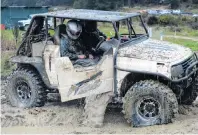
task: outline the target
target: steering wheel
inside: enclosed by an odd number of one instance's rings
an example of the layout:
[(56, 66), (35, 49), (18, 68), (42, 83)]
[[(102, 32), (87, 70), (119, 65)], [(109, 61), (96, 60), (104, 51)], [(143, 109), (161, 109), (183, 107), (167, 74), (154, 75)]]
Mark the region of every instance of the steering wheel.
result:
[(95, 48), (92, 48), (92, 50), (97, 51), (102, 43), (105, 41), (105, 38), (102, 36), (99, 37), (100, 40), (98, 44), (97, 44)]

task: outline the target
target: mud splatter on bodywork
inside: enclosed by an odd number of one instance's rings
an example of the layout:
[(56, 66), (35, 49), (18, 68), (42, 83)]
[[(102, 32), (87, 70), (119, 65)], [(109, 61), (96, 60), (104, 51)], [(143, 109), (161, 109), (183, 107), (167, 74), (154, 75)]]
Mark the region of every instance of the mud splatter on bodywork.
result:
[[(118, 53), (118, 56), (123, 57), (137, 58), (138, 59), (146, 60), (160, 62), (171, 62), (179, 60), (184, 58), (190, 54), (192, 54), (192, 51), (188, 48), (183, 47), (176, 44), (168, 43), (170, 42), (161, 41), (150, 39), (147, 40), (140, 43), (121, 48)], [(132, 42), (131, 44), (133, 44)]]
[(68, 93), (68, 97), (69, 96), (73, 93), (75, 95), (83, 94), (89, 91), (94, 90), (101, 84), (100, 76), (102, 75), (102, 71), (99, 72), (93, 76), (88, 79), (78, 83), (79, 84), (73, 85), (72, 85)]

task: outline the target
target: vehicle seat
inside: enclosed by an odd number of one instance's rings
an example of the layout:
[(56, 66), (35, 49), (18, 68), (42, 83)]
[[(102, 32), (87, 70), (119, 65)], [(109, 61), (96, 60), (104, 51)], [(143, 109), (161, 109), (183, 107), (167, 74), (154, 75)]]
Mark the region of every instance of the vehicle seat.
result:
[(57, 26), (55, 30), (54, 39), (54, 44), (59, 45), (60, 45), (60, 43), (62, 35), (60, 34), (66, 34), (66, 25), (65, 24), (61, 24)]

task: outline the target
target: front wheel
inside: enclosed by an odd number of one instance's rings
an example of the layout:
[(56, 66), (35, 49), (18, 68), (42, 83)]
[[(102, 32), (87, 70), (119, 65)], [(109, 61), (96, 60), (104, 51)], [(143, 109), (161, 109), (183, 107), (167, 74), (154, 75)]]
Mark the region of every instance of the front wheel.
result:
[(128, 122), (132, 124), (132, 126), (136, 127), (143, 126), (166, 124), (172, 122), (172, 120), (176, 115), (178, 112), (178, 103), (175, 95), (170, 88), (156, 81), (150, 80), (144, 80), (146, 81), (142, 81), (138, 82), (131, 87), (126, 94), (123, 100), (123, 111)]

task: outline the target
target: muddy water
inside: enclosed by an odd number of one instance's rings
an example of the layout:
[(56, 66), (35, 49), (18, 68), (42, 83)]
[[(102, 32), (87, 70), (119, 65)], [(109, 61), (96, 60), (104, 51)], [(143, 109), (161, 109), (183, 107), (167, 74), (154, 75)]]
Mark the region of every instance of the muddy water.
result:
[(173, 123), (166, 125), (160, 125), (138, 128), (133, 128), (128, 125), (124, 119), (123, 115), (120, 109), (115, 109), (107, 108), (104, 119), (104, 125), (100, 128), (96, 128), (87, 124), (82, 124), (83, 122), (82, 115), (83, 117), (83, 105), (79, 105), (79, 101), (73, 101), (65, 103), (49, 103), (45, 106), (40, 108), (26, 109), (20, 109), (12, 107), (7, 103), (3, 93), (1, 96), (1, 121), (2, 133), (44, 133), (76, 133), (74, 134), (81, 133), (85, 134), (90, 133), (149, 133), (198, 133), (198, 101), (192, 106), (181, 106), (180, 109), (181, 114), (178, 117)]

